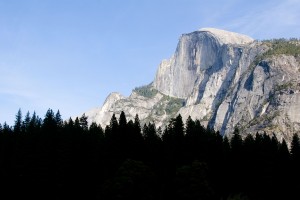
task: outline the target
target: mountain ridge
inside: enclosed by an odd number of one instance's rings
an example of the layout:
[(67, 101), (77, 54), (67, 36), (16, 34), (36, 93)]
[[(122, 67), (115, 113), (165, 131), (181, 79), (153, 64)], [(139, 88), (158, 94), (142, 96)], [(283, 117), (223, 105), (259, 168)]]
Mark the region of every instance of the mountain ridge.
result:
[[(275, 133), (279, 139), (285, 138), (289, 142), (293, 132), (300, 129), (300, 123), (295, 109), (300, 107), (298, 82), (300, 78), (299, 49), (299, 41), (278, 40), (262, 42), (256, 41), (250, 37), (240, 34), (212, 28), (205, 28), (181, 36), (174, 54), (170, 59), (163, 60), (160, 64), (153, 82), (148, 85), (134, 89), (131, 95), (127, 97), (114, 93), (110, 95), (101, 108), (87, 112), (89, 123), (93, 121), (104, 126), (108, 125), (113, 112), (119, 114), (122, 110), (127, 114), (129, 119), (133, 119), (137, 113), (142, 123), (155, 122), (157, 126), (162, 126), (177, 114), (181, 114), (184, 120), (189, 116), (195, 119), (199, 119), (203, 125), (207, 125), (219, 131), (223, 134), (231, 134), (235, 128), (251, 133), (258, 131), (266, 131), (270, 134)], [(296, 54), (285, 51), (281, 52), (283, 48), (289, 49)], [(283, 102), (281, 106), (278, 102)]]

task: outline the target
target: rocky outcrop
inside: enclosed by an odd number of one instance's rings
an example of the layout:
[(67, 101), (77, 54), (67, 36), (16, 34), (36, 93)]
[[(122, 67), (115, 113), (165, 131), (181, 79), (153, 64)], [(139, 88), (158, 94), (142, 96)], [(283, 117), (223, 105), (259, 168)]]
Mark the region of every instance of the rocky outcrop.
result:
[[(235, 60), (239, 58), (241, 52), (243, 47), (239, 45), (244, 45), (253, 42), (253, 39), (243, 35), (215, 29), (202, 29), (199, 31), (182, 35), (174, 55), (170, 60), (165, 60), (161, 63), (153, 84), (156, 89), (167, 95), (182, 98), (189, 98), (188, 103), (191, 104), (197, 103), (198, 95), (194, 92), (199, 93), (194, 89), (202, 83), (201, 87), (205, 87), (205, 85), (212, 74), (217, 71), (222, 71), (224, 67), (228, 68), (233, 65), (236, 65)], [(217, 82), (216, 87), (220, 86)]]
[(299, 131), (300, 124), (299, 113), (298, 109), (300, 105), (299, 97), (300, 85), (299, 87), (300, 79), (300, 65), (294, 56), (281, 55), (273, 56), (261, 61), (256, 65), (248, 68), (248, 69), (239, 80), (237, 84), (233, 85), (228, 92), (219, 107), (214, 114), (214, 118), (210, 122), (215, 128), (226, 134), (230, 134), (235, 127), (246, 133), (260, 131), (266, 131), (267, 133), (276, 134), (279, 139), (285, 138), (289, 142), (293, 133)]
[(106, 99), (102, 107), (100, 108), (94, 108), (84, 114), (88, 117), (88, 123), (90, 124), (93, 122), (95, 122), (102, 125), (106, 124), (106, 122), (110, 120), (112, 115), (114, 112), (114, 107), (116, 103), (123, 99), (125, 99), (125, 97), (119, 93), (116, 92), (112, 93), (106, 98)]
[[(169, 60), (163, 60), (159, 66), (155, 79), (150, 85), (135, 89), (129, 97), (124, 97), (116, 93), (111, 94), (101, 108), (94, 109), (86, 113), (90, 122), (94, 121), (104, 126), (109, 123), (112, 113), (119, 114), (123, 109), (129, 119), (133, 119), (137, 113), (143, 123), (154, 121), (158, 126), (162, 125), (177, 114), (181, 114), (185, 120), (188, 116), (200, 120), (202, 124), (212, 127), (224, 134), (230, 134), (235, 128), (239, 128), (242, 133), (247, 133), (259, 131), (265, 131), (271, 134), (276, 133), (279, 138), (290, 138), (292, 133), (300, 129), (300, 114), (296, 111), (300, 108), (299, 63), (299, 54), (281, 53), (269, 53), (274, 47), (274, 42), (258, 42), (247, 36), (217, 29), (207, 28), (181, 36), (174, 55)], [(294, 40), (293, 44), (298, 52), (299, 42)]]

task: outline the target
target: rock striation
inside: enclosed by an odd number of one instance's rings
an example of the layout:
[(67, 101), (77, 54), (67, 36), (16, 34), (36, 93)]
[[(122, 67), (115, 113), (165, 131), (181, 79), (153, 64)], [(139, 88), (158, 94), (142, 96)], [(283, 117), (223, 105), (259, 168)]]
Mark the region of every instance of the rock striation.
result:
[(187, 119), (189, 115), (194, 119), (199, 119), (203, 125), (207, 125), (227, 135), (231, 134), (236, 127), (243, 133), (255, 133), (259, 131), (265, 131), (270, 134), (276, 134), (279, 139), (285, 138), (288, 142), (293, 133), (300, 129), (300, 86), (299, 41), (281, 41), (294, 47), (293, 52), (283, 53), (274, 51), (280, 41), (269, 41), (260, 42), (241, 34), (210, 28), (205, 28), (181, 36), (174, 55), (169, 60), (163, 60), (160, 64), (153, 82), (146, 86), (136, 88), (128, 98), (116, 93), (111, 93), (101, 108), (97, 108), (85, 113), (88, 117), (89, 122), (96, 122), (104, 126), (108, 125), (113, 113), (119, 114), (123, 109), (129, 119), (133, 119), (137, 113), (142, 123), (153, 122), (160, 126), (178, 114), (182, 115), (183, 119)]

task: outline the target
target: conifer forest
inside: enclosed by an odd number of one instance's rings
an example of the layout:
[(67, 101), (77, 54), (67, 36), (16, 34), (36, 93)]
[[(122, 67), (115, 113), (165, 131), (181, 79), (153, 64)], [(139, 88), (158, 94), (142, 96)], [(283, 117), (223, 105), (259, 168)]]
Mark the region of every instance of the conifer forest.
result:
[(0, 191), (1, 199), (110, 199), (120, 199), (161, 200), (165, 199), (232, 200), (294, 199), (299, 196), (300, 184), (300, 143), (298, 135), (294, 135), (290, 145), (284, 140), (280, 140), (273, 135), (240, 133), (237, 128), (231, 137), (221, 136), (218, 131), (202, 126), (200, 121), (189, 118), (184, 123), (180, 115), (172, 119), (163, 127), (157, 127), (152, 123), (141, 125), (137, 115), (134, 120), (127, 120), (123, 111), (118, 118), (113, 114), (109, 126), (103, 127), (94, 123), (88, 126), (87, 117), (83, 115), (79, 118), (63, 121), (59, 111), (55, 113), (49, 108), (43, 119), (29, 112), (23, 116), (20, 109), (16, 115), (15, 123), (11, 126), (5, 123), (0, 124)]

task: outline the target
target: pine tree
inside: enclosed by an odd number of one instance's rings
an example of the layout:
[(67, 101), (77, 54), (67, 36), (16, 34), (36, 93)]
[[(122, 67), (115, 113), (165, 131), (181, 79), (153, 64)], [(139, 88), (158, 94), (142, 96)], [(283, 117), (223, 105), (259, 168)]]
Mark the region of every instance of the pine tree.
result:
[(153, 144), (160, 140), (156, 132), (156, 128), (154, 123), (150, 123), (150, 121), (148, 125), (145, 124), (144, 126), (143, 133), (145, 141), (149, 143), (153, 143)]
[(163, 132), (161, 127), (159, 126), (157, 130), (157, 134), (160, 138), (162, 136), (162, 132)]
[(141, 127), (139, 117), (137, 113), (134, 120), (134, 130), (135, 134), (139, 134), (140, 136), (141, 132)]
[(124, 131), (125, 128), (126, 130), (127, 120), (124, 112), (122, 111), (119, 118), (119, 125), (120, 129)]
[(44, 132), (50, 132), (56, 130), (57, 126), (57, 125), (54, 113), (52, 109), (48, 109), (46, 113), (45, 118), (44, 118), (42, 127)]
[(230, 141), (232, 151), (238, 153), (236, 154), (240, 154), (242, 149), (243, 143), (243, 141), (239, 133), (239, 130), (237, 129), (235, 129), (233, 134), (234, 134), (232, 138), (231, 139), (231, 143)]
[(272, 150), (274, 153), (278, 151), (279, 146), (279, 142), (275, 134), (274, 133), (271, 139), (271, 146)]
[(192, 119), (190, 115), (186, 121), (186, 136), (188, 137), (192, 137), (195, 133), (195, 123)]
[(244, 140), (243, 143), (245, 152), (247, 156), (253, 156), (253, 150), (255, 145), (255, 141), (252, 135), (250, 134), (248, 134)]
[(14, 133), (19, 134), (21, 133), (22, 119), (22, 114), (21, 109), (19, 109), (17, 115), (16, 113), (16, 118), (14, 126)]
[(168, 125), (166, 132), (169, 136), (170, 142), (176, 145), (182, 144), (184, 137), (184, 126), (181, 115), (180, 114), (175, 118), (171, 119), (169, 124)]
[(222, 147), (223, 151), (223, 155), (224, 159), (226, 159), (227, 161), (230, 151), (230, 143), (228, 137), (225, 135), (223, 139)]
[(279, 156), (284, 160), (288, 160), (290, 155), (287, 144), (285, 140), (286, 139), (283, 139), (279, 147)]
[(37, 127), (37, 117), (35, 112), (34, 112), (31, 118), (29, 123), (28, 128), (29, 133), (34, 133), (36, 131)]
[(116, 116), (115, 118), (115, 114), (113, 114), (111, 118), (109, 126), (110, 130), (114, 133), (116, 133), (119, 125)]
[(184, 126), (181, 115), (180, 114), (176, 117), (175, 121), (174, 128), (176, 136), (178, 136), (178, 139), (182, 139), (183, 141), (184, 133)]
[(10, 126), (5, 122), (4, 121), (3, 127), (3, 131), (2, 129), (3, 133), (3, 134), (8, 135), (6, 134), (11, 134), (12, 132), (12, 130)]
[(26, 114), (24, 121), (22, 123), (22, 127), (21, 125), (22, 129), (21, 127), (23, 133), (28, 133), (29, 129), (30, 119), (31, 121), (29, 110)]
[(61, 116), (59, 109), (55, 115), (55, 121), (58, 127), (62, 127), (63, 125), (63, 121), (61, 117)]
[(102, 134), (104, 134), (103, 130), (101, 126), (96, 124), (94, 121), (89, 128), (89, 130), (90, 134), (99, 136), (101, 139), (104, 135)]
[(111, 118), (110, 123), (107, 127), (106, 125), (105, 132), (105, 137), (110, 141), (115, 140), (115, 138), (117, 134), (119, 125), (118, 124), (117, 117), (116, 119), (115, 114), (113, 114)]
[(81, 129), (80, 122), (78, 117), (77, 116), (74, 122), (74, 127), (76, 131), (80, 131)]
[(71, 132), (74, 128), (74, 122), (71, 117), (70, 117), (68, 121), (64, 123), (64, 128), (69, 132)]
[(143, 127), (142, 133), (143, 131), (143, 137), (146, 138), (147, 136), (145, 135), (148, 135), (148, 125), (145, 123)]
[(298, 134), (295, 133), (292, 138), (291, 147), (291, 155), (293, 160), (296, 161), (300, 160), (300, 143)]
[(85, 131), (89, 130), (88, 129), (88, 123), (87, 119), (88, 119), (85, 114), (85, 112), (80, 118), (79, 120), (81, 128)]

